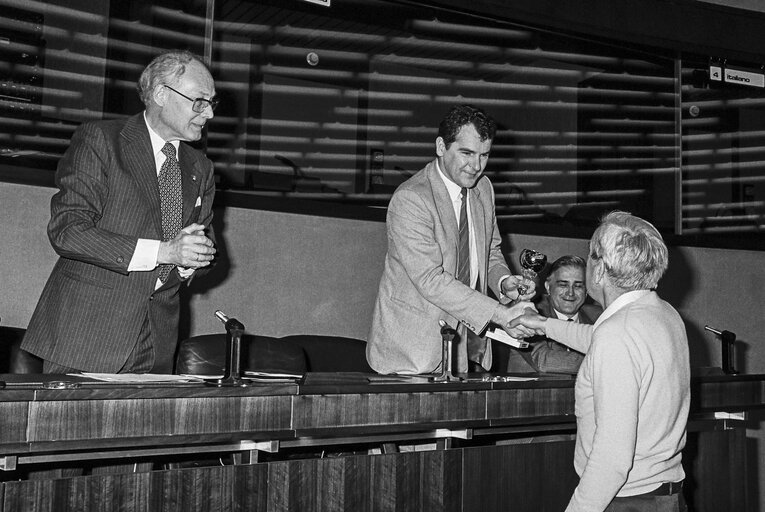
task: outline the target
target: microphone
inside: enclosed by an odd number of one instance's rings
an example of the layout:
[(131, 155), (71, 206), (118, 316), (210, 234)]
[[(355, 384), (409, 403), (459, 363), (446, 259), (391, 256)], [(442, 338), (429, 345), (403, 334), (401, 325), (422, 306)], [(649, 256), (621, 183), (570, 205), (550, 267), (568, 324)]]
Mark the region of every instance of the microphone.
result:
[(216, 310), (215, 315), (225, 326), (227, 334), (226, 339), (226, 357), (224, 373), (222, 379), (215, 379), (207, 382), (213, 385), (220, 386), (245, 386), (249, 383), (241, 378), (241, 347), (242, 337), (245, 327), (237, 320), (233, 318), (229, 318), (222, 310)]
[(722, 342), (721, 351), (722, 349), (722, 368), (724, 373), (733, 375), (739, 373), (734, 367), (735, 361), (735, 348), (736, 334), (730, 331), (724, 330), (719, 330), (708, 325), (705, 325), (704, 329), (718, 336)]
[(220, 310), (216, 310), (215, 315), (224, 325), (229, 332), (231, 329), (240, 330), (244, 331), (245, 327), (238, 320), (229, 318), (224, 312)]
[(456, 330), (451, 327), (442, 319), (440, 319), (439, 324), (441, 327), (440, 334), (441, 332), (442, 337), (450, 336), (450, 339), (447, 341), (453, 341), (454, 336), (457, 334)]
[(439, 320), (441, 339), (442, 337), (442, 351), (441, 374), (430, 378), (429, 380), (433, 382), (440, 382), (461, 381), (463, 379), (452, 374), (452, 343), (457, 333), (457, 331), (451, 327), (442, 319)]

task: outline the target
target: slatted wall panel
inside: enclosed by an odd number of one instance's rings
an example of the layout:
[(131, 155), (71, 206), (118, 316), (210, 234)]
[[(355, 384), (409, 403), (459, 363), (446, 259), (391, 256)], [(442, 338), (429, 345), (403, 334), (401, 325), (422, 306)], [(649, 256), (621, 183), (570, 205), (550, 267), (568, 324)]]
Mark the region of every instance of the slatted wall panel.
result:
[(432, 159), (438, 122), (452, 104), (470, 103), (483, 107), (501, 123), (486, 173), (495, 185), (498, 218), (591, 225), (602, 212), (620, 207), (648, 217), (671, 230), (674, 222), (675, 185), (679, 169), (676, 147), (676, 82), (672, 59), (504, 24), (383, 2), (339, 2), (331, 11), (301, 3), (259, 2), (244, 9), (239, 1), (223, 1), (216, 26), (214, 50), (220, 89), (233, 101), (213, 123), (209, 146), (228, 185), (262, 194), (385, 205), (393, 189)]
[(683, 184), (682, 231), (686, 234), (713, 234), (723, 236), (744, 237), (763, 232), (765, 223), (765, 89), (727, 84), (720, 84), (708, 80), (708, 67), (711, 62), (698, 58), (684, 59), (682, 102), (683, 127), (682, 138)]
[(498, 219), (590, 228), (603, 212), (620, 207), (651, 220), (666, 234), (762, 233), (765, 196), (763, 95), (753, 88), (711, 87), (698, 74), (708, 63), (704, 57), (682, 56), (546, 31), (393, 0), (335, 0), (330, 8), (297, 0), (216, 0), (213, 18), (208, 20), (207, 2), (170, 0), (119, 2), (0, 0), (0, 179), (35, 176), (52, 185), (52, 172), (75, 127), (83, 121), (128, 115), (143, 108), (135, 92), (135, 80), (147, 61), (161, 49), (187, 48), (202, 55), (209, 51), (221, 103), (204, 142), (219, 177), (219, 186), (257, 204), (257, 197), (328, 201), (337, 204), (385, 207), (394, 189), (433, 158), (437, 124), (451, 105), (468, 102), (485, 108), (500, 125), (486, 173), (495, 185)]

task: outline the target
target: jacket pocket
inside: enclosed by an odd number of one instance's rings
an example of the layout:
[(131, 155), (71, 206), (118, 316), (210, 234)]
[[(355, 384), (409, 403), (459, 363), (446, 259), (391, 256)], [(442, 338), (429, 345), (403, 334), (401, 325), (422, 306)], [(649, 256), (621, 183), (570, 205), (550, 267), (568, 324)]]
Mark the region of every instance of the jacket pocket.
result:
[(101, 288), (108, 289), (112, 289), (115, 287), (113, 285), (89, 276), (72, 272), (67, 270), (61, 270), (62, 276), (66, 278), (71, 280)]

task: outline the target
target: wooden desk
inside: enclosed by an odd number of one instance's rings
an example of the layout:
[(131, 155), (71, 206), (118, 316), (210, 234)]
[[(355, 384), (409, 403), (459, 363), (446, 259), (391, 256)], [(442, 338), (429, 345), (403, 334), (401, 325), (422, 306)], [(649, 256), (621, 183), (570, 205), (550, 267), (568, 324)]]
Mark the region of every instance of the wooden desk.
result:
[[(15, 376), (0, 376), (10, 382), (0, 393), (0, 466), (6, 470), (0, 473), (1, 510), (354, 510), (498, 510), (527, 511), (562, 510), (578, 480), (573, 470), (574, 399), (572, 378), (548, 378), (527, 382), (499, 382), (433, 383), (405, 381), (360, 374), (309, 374), (303, 384), (256, 385), (244, 388), (214, 388), (199, 384), (132, 386), (84, 382), (78, 389), (43, 389), (39, 382), (10, 383)], [(694, 379), (693, 411), (686, 464), (689, 474), (689, 499), (697, 511), (742, 510), (745, 465), (732, 462), (743, 461), (744, 425), (736, 414), (765, 406), (765, 375)], [(95, 474), (67, 478), (23, 479), (29, 469), (137, 462), (154, 469), (135, 473)], [(188, 459), (214, 460), (222, 453), (233, 463), (221, 466), (195, 467)], [(424, 447), (425, 451), (402, 452), (398, 449)]]

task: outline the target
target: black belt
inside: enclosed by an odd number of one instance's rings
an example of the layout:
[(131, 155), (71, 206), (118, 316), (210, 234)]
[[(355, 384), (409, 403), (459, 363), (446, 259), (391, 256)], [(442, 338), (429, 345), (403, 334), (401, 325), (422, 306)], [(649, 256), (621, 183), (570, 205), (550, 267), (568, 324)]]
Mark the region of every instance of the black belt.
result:
[(676, 494), (681, 492), (683, 484), (683, 480), (679, 482), (666, 482), (654, 490), (647, 493), (642, 494), (639, 496), (667, 496)]

